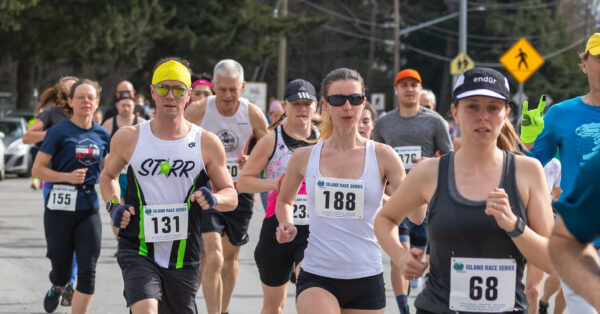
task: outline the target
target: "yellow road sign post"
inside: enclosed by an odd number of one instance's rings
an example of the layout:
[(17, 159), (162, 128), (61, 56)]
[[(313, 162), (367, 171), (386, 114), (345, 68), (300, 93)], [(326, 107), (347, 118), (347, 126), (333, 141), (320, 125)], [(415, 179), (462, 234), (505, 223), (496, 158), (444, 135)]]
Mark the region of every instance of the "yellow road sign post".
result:
[(461, 52), (451, 61), (450, 66), (450, 73), (453, 75), (459, 75), (472, 68), (475, 66), (474, 62), (466, 53), (462, 52)]
[(508, 50), (498, 59), (519, 83), (523, 83), (544, 64), (544, 59), (536, 50), (525, 38), (521, 38)]

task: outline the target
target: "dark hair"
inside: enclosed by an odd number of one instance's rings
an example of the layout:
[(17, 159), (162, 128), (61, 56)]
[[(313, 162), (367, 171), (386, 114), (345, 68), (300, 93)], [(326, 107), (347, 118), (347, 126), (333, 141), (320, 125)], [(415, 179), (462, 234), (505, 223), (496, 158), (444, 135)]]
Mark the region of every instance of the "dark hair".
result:
[[(191, 74), (191, 82), (193, 83), (198, 80), (202, 79), (212, 83), (213, 78), (212, 77), (211, 75), (205, 72), (204, 72), (200, 74)], [(213, 95), (215, 94), (215, 93), (213, 88), (211, 84), (209, 87)]]
[(370, 112), (372, 121), (374, 122), (375, 121), (377, 117), (377, 113), (376, 112), (372, 106), (369, 102), (367, 102), (365, 107), (364, 110), (368, 110), (366, 111)]
[(192, 70), (191, 70), (189, 61), (186, 60), (178, 57), (165, 57), (158, 60), (153, 69), (152, 73), (154, 73), (158, 67), (164, 63), (165, 63), (172, 60), (182, 64), (183, 65), (187, 68), (190, 73), (192, 73)]
[(586, 62), (588, 58), (590, 54), (590, 52), (589, 51), (585, 52), (580, 52), (578, 55), (581, 60), (586, 60)]
[(76, 77), (72, 76), (65, 76), (60, 78), (58, 82), (53, 86), (47, 89), (41, 94), (40, 99), (40, 105), (36, 108), (35, 113), (35, 117), (42, 111), (46, 108), (50, 106), (55, 106), (63, 110), (66, 116), (70, 116), (72, 113), (72, 109), (68, 104), (69, 90), (64, 82), (71, 80), (75, 81), (80, 80)]
[[(346, 68), (340, 68), (333, 70), (327, 74), (322, 83), (321, 92), (323, 99), (329, 95), (329, 89), (332, 83), (337, 81), (346, 80), (351, 80), (358, 81), (361, 86), (361, 92), (364, 93), (365, 89), (364, 85), (364, 81), (361, 75), (355, 70), (350, 69)], [(315, 142), (322, 139), (326, 139), (332, 136), (333, 131), (333, 127), (331, 119), (329, 114), (323, 114), (321, 124), (319, 125), (320, 133), (319, 138), (315, 140)]]

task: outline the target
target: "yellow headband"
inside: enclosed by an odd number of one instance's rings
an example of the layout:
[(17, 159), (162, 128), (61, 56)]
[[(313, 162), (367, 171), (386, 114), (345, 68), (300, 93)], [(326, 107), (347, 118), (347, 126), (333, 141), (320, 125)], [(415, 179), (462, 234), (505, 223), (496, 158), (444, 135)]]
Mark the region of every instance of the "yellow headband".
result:
[(182, 64), (173, 60), (164, 63), (157, 67), (157, 68), (154, 72), (152, 79), (152, 83), (153, 85), (163, 81), (170, 80), (178, 81), (182, 83), (189, 88), (191, 85), (191, 78), (190, 71)]

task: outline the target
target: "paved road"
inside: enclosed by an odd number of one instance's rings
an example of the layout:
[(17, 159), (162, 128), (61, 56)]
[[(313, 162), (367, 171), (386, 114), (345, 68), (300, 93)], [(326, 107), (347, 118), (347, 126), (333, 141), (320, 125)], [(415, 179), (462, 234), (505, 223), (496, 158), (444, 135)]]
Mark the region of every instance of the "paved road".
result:
[[(43, 229), (42, 195), (40, 191), (34, 191), (29, 188), (30, 179), (10, 177), (0, 182), (0, 277), (2, 281), (0, 288), (0, 313), (44, 313), (42, 304), (43, 296), (50, 286), (48, 275), (50, 268), (50, 262), (45, 256), (46, 247)], [(95, 297), (89, 313), (128, 313), (122, 293), (123, 285), (120, 270), (113, 255), (117, 248), (117, 244), (111, 232), (107, 212), (101, 211), (103, 223), (102, 249), (97, 268)], [(259, 313), (262, 302), (262, 292), (257, 270), (253, 258), (253, 251), (256, 245), (264, 212), (259, 202), (254, 209), (255, 213), (250, 226), (250, 243), (242, 247), (240, 254), (240, 265), (239, 278), (230, 307), (230, 313)], [(387, 306), (385, 313), (398, 313), (390, 283), (386, 286)], [(295, 287), (290, 285), (287, 303), (284, 313), (295, 313), (294, 303)], [(197, 302), (200, 313), (206, 313), (203, 296), (200, 292), (197, 297)], [(386, 282), (389, 277), (389, 260), (384, 261)], [(60, 307), (56, 313), (68, 313), (70, 308)], [(412, 304), (414, 297), (410, 297), (408, 301)]]

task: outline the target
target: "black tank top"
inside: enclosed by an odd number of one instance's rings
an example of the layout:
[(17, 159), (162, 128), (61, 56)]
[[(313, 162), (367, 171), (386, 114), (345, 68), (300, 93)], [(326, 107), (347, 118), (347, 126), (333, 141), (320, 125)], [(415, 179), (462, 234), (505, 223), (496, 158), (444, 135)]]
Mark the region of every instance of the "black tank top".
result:
[[(112, 132), (111, 130), (110, 138), (112, 139), (113, 136), (119, 128), (119, 127), (117, 124), (117, 116), (114, 116), (113, 123)], [(134, 114), (134, 118), (133, 123), (132, 125), (136, 125), (138, 122), (138, 116)]]
[[(525, 259), (506, 232), (498, 226), (494, 218), (484, 213), (486, 201), (474, 201), (467, 199), (460, 194), (456, 186), (454, 166), (454, 153), (448, 153), (440, 158), (437, 187), (429, 206), (428, 230), (430, 239), (430, 273), (424, 289), (416, 298), (415, 305), (418, 309), (435, 313), (458, 313), (449, 309), (450, 287), (450, 267), (452, 257), (485, 258), (512, 258), (516, 260), (517, 270), (515, 303), (514, 307), (515, 311), (527, 311), (528, 305), (522, 281)], [(527, 222), (524, 205), (517, 187), (515, 172), (515, 154), (505, 151), (501, 181), (499, 186), (506, 191), (513, 213)]]

